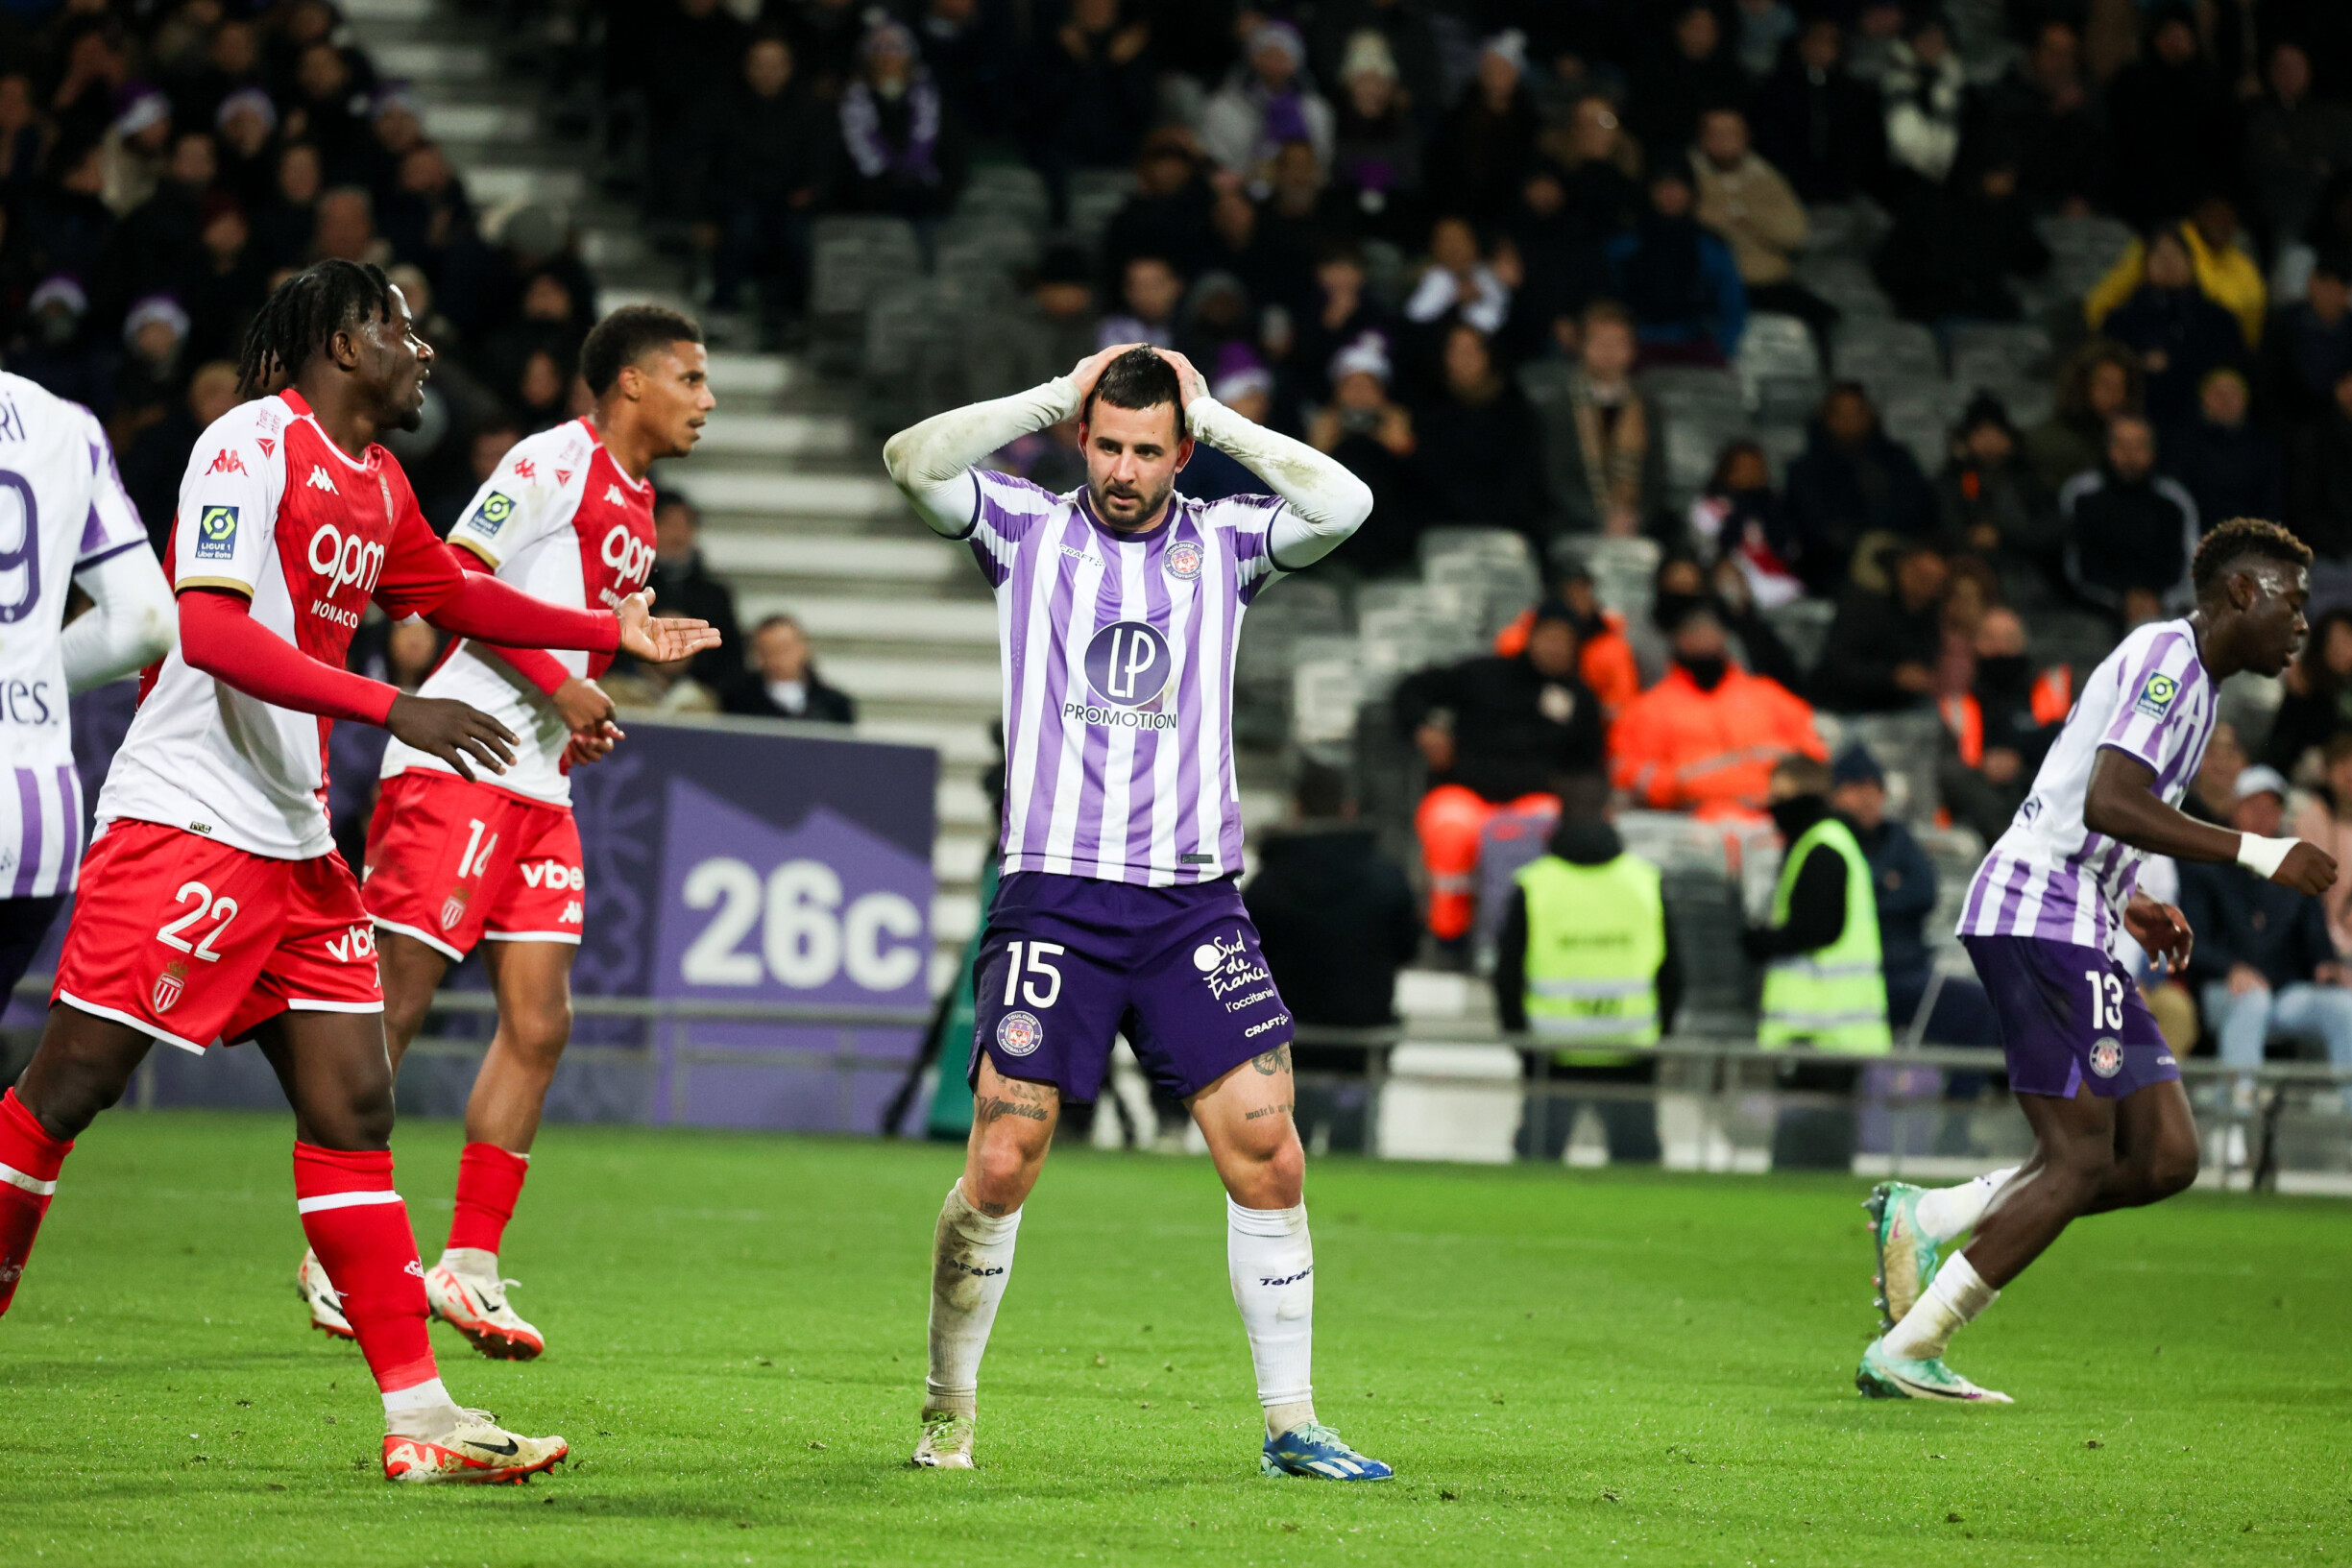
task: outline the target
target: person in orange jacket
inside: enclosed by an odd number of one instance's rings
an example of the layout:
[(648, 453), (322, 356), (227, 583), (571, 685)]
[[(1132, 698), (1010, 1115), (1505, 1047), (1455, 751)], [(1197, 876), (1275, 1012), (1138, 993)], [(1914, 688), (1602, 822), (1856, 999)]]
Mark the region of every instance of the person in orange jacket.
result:
[(1611, 781), (1641, 808), (1691, 811), (1709, 819), (1758, 817), (1763, 810), (1772, 767), (1791, 752), (1826, 761), (1828, 750), (1814, 728), (1812, 708), (1774, 680), (1747, 672), (1730, 658), (1725, 631), (1713, 610), (1703, 603), (1688, 605), (1669, 628), (1671, 663), (1662, 680), (1627, 705), (1610, 730)]
[[(1639, 692), (1639, 677), (1635, 653), (1626, 633), (1623, 615), (1601, 608), (1590, 572), (1580, 565), (1567, 568), (1555, 587), (1556, 600), (1567, 609), (1579, 641), (1578, 675), (1599, 701), (1605, 716), (1612, 718)], [(1503, 658), (1515, 658), (1523, 651), (1539, 612), (1532, 607), (1504, 628), (1495, 638), (1494, 652)]]
[(1943, 698), (1937, 705), (1947, 732), (1947, 743), (1939, 761), (1939, 791), (1952, 820), (1976, 832), (1988, 843), (1999, 837), (2028, 792), (2041, 760), (2073, 705), (2072, 666), (2058, 663), (2036, 671), (2030, 660), (2025, 623), (2013, 610), (1998, 606), (1984, 613), (1974, 637), (1975, 671), (1971, 689)]

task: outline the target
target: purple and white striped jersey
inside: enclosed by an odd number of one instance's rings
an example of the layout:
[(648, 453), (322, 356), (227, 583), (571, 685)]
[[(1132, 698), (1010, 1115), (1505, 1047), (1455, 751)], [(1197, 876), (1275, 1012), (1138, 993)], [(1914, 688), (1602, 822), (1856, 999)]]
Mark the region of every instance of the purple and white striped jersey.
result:
[(67, 599), (75, 575), (119, 553), (149, 547), (145, 529), (122, 486), (103, 426), (88, 410), (14, 374), (0, 374), (0, 898), (45, 897), (73, 889), (84, 841), (85, 803), (73, 755), (61, 639)]
[(1038, 871), (1151, 886), (1200, 882), (1241, 871), (1242, 832), (1231, 740), (1231, 692), (1238, 630), (1249, 604), (1279, 572), (1269, 551), (1268, 532), (1285, 502), (1261, 495), (1206, 502), (1173, 495), (1164, 523), (1145, 536), (1123, 535), (1098, 521), (1081, 489), (1059, 496), (1023, 479), (975, 470), (976, 508), (965, 537), (996, 593), (1003, 662), (1006, 776), (1002, 848), (1004, 872)]
[(2111, 747), (2140, 760), (2155, 771), (2155, 793), (2176, 807), (2202, 762), (2217, 717), (2216, 689), (2198, 656), (2193, 624), (2183, 619), (2147, 624), (2131, 633), (2092, 673), (2010, 827), (1994, 845), (1972, 883), (1957, 929), (1959, 935), (2025, 935), (2112, 951), (2123, 908), (2134, 889), (2145, 852), (2086, 829), (2083, 818), (2087, 789), (2098, 751)]

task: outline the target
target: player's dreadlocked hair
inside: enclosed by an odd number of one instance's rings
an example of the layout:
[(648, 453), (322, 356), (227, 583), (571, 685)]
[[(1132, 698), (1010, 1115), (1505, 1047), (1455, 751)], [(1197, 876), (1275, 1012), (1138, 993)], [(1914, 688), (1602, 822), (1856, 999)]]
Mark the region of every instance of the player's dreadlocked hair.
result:
[(2228, 567), (2249, 557), (2308, 568), (2314, 553), (2288, 529), (2277, 522), (2248, 518), (2238, 518), (2221, 522), (2206, 535), (2195, 551), (2191, 570), (2193, 588), (2200, 600), (2221, 581)]
[(335, 332), (392, 312), (391, 284), (377, 266), (338, 259), (323, 260), (279, 284), (256, 313), (247, 332), (238, 366), (240, 398), (250, 400), (295, 380), (312, 356), (324, 350)]

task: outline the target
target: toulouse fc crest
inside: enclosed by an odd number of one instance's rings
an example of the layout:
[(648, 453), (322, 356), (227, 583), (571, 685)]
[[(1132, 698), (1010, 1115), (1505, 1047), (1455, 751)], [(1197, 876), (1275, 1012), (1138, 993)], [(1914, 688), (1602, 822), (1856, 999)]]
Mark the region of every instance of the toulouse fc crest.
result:
[(2102, 1038), (2095, 1043), (2089, 1054), (2089, 1060), (2092, 1072), (2101, 1078), (2112, 1078), (2120, 1073), (2123, 1064), (2123, 1051), (2119, 1042), (2112, 1038)]
[(1188, 582), (1196, 580), (1200, 575), (1203, 561), (1203, 550), (1198, 543), (1191, 541), (1178, 541), (1169, 545), (1163, 555), (1163, 568), (1167, 575), (1176, 580)]
[(999, 1049), (1008, 1056), (1025, 1057), (1036, 1051), (1042, 1044), (1043, 1030), (1040, 1021), (1031, 1013), (1025, 1011), (1011, 1011), (1002, 1018), (996, 1031), (996, 1042)]

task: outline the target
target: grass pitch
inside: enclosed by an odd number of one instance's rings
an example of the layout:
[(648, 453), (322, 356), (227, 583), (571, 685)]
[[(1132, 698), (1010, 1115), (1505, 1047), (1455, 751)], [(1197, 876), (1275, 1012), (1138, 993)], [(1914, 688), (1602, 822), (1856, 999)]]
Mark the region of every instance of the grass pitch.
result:
[[(1386, 1487), (1261, 1480), (1247, 1349), (1224, 1285), (1221, 1195), (1205, 1161), (1058, 1153), (1031, 1205), (982, 1385), (982, 1470), (967, 1475), (905, 1470), (921, 1384), (928, 1237), (958, 1155), (941, 1147), (564, 1126), (546, 1131), (504, 1261), (553, 1348), (539, 1364), (491, 1364), (436, 1328), (448, 1384), (527, 1431), (570, 1435), (577, 1462), (524, 1488), (397, 1490), (377, 1479), (378, 1406), (356, 1351), (308, 1332), (289, 1282), (301, 1250), (282, 1117), (114, 1114), (74, 1156), (33, 1268), (0, 1335), (0, 1562), (409, 1564), (1175, 1561), (1252, 1562), (1903, 1563), (2251, 1563), (2352, 1560), (2352, 1224), (2330, 1202), (2198, 1196), (2085, 1223), (1960, 1341), (1959, 1366), (2022, 1402), (2008, 1411), (1863, 1402), (1849, 1381), (1873, 1322), (1858, 1183), (1321, 1163), (1309, 1175), (1319, 1259), (1318, 1400), (1324, 1417), (1400, 1474)], [(400, 1185), (432, 1257), (446, 1226), (458, 1129), (423, 1122), (400, 1130)]]

